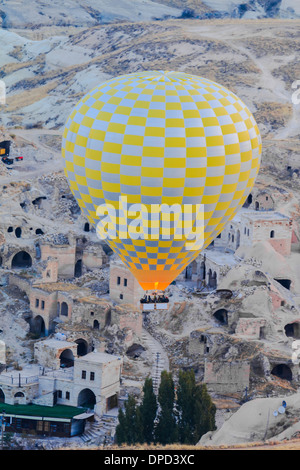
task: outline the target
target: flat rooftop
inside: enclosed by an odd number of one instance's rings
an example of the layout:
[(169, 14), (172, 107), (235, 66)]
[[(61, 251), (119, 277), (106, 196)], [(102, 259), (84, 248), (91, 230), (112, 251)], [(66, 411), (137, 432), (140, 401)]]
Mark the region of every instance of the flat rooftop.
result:
[(113, 362), (117, 360), (121, 360), (121, 356), (118, 356), (105, 353), (96, 351), (94, 351), (84, 356), (82, 356), (76, 359), (76, 362), (83, 362), (81, 361), (88, 362), (101, 363), (103, 364)]
[[(244, 209), (242, 209), (239, 213), (238, 215), (242, 216), (240, 217), (245, 217), (249, 219), (262, 220), (284, 220), (288, 221), (289, 217), (283, 214), (276, 211), (259, 211)], [(238, 220), (236, 219), (234, 218), (234, 220)]]
[(203, 250), (201, 254), (203, 257), (204, 253), (206, 255), (206, 259), (213, 262), (218, 265), (225, 265), (233, 267), (234, 266), (240, 262), (235, 258), (235, 257), (233, 253), (225, 252), (223, 248), (214, 247), (212, 248)]

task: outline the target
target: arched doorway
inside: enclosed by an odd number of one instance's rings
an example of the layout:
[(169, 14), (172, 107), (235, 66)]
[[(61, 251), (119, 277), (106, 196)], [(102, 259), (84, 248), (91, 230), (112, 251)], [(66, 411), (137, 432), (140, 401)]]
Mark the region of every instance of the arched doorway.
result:
[(5, 403), (5, 397), (4, 393), (2, 389), (0, 389), (0, 403)]
[(292, 373), (290, 368), (285, 364), (278, 364), (272, 369), (271, 374), (277, 376), (278, 378), (290, 381), (292, 380)]
[(79, 356), (83, 356), (87, 354), (88, 352), (88, 344), (86, 340), (82, 339), (78, 339), (74, 342), (77, 344), (77, 355)]
[(285, 333), (287, 337), (291, 337), (295, 339), (300, 339), (300, 323), (298, 322), (295, 322), (285, 325), (284, 330), (285, 328)]
[(98, 320), (94, 320), (93, 325), (93, 329), (95, 329), (99, 330), (100, 326), (99, 321)]
[(206, 267), (205, 262), (202, 261), (200, 265), (200, 280), (205, 280), (206, 276)]
[(65, 349), (61, 354), (59, 360), (60, 358), (60, 367), (63, 368), (73, 367), (74, 363), (74, 357), (73, 352), (69, 349)]
[(46, 329), (44, 320), (42, 316), (38, 315), (32, 319), (31, 322), (31, 332), (40, 337), (44, 337), (46, 334)]
[(84, 226), (84, 230), (85, 232), (89, 232), (90, 230), (90, 226), (88, 222), (86, 222)]
[(75, 277), (80, 277), (82, 274), (82, 261), (80, 258), (76, 263), (75, 265), (74, 274)]
[(81, 390), (78, 396), (77, 406), (84, 407), (91, 409), (93, 409), (96, 403), (96, 398), (94, 392), (91, 390), (86, 388), (86, 389)]
[(190, 263), (186, 268), (185, 275), (185, 279), (190, 280), (192, 279), (192, 266)]
[(61, 309), (60, 314), (63, 316), (68, 316), (68, 304), (66, 302), (62, 302), (61, 305)]
[(14, 396), (14, 404), (25, 404), (25, 396), (23, 392), (17, 392)]
[(217, 285), (217, 276), (216, 272), (213, 272), (211, 279), (211, 287), (215, 289), (216, 289)]
[(212, 271), (213, 270), (209, 269), (208, 274), (208, 287), (211, 287), (212, 277)]
[(227, 325), (228, 323), (228, 311), (225, 309), (218, 309), (213, 315), (219, 323), (224, 324), (222, 325)]
[(236, 237), (236, 249), (238, 249), (240, 245), (240, 230), (237, 230)]
[(26, 252), (25, 251), (21, 251), (16, 254), (13, 257), (11, 265), (12, 269), (21, 268), (28, 268), (32, 266), (32, 259), (30, 255)]

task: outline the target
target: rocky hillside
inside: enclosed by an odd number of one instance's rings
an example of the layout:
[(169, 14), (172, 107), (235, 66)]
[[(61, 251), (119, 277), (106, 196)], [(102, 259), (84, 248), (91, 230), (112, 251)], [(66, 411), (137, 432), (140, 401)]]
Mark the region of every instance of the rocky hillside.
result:
[(247, 0), (243, 1), (239, 0), (204, 0), (200, 1), (196, 0), (156, 0), (160, 3), (170, 6), (174, 6), (184, 9), (184, 17), (207, 18), (242, 18), (246, 19), (271, 18), (289, 18), (294, 19), (300, 17), (300, 7), (299, 3), (292, 0)]

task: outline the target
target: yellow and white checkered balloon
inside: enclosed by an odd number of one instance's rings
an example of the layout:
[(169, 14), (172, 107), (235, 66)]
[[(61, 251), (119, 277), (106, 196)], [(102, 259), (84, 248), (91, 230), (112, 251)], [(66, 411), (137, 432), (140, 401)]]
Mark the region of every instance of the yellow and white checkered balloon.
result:
[(186, 240), (177, 240), (172, 236), (167, 240), (159, 234), (158, 239), (135, 239), (122, 237), (124, 229), (118, 207), (120, 196), (126, 196), (128, 204), (142, 204), (150, 211), (155, 205), (168, 204), (191, 205), (201, 204), (204, 209), (204, 237), (202, 249), (208, 246), (234, 216), (245, 201), (251, 190), (260, 166), (261, 150), (261, 138), (255, 119), (244, 103), (234, 94), (222, 86), (204, 78), (179, 72), (150, 71), (120, 76), (101, 84), (83, 97), (68, 118), (63, 135), (62, 150), (66, 175), (73, 193), (83, 213), (91, 223), (97, 226), (99, 219), (96, 208), (105, 203), (116, 208), (117, 237), (106, 241), (131, 271), (144, 289), (165, 289), (200, 252), (186, 249)]

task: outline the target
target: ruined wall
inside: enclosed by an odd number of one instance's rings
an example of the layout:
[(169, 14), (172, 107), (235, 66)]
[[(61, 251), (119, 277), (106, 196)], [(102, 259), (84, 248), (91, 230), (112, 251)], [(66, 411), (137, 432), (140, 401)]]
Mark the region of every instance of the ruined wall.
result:
[(240, 361), (238, 362), (214, 361), (205, 361), (205, 367), (204, 382), (206, 383), (209, 391), (220, 393), (231, 393), (244, 391), (245, 387), (249, 387), (250, 365), (249, 363)]
[(60, 369), (60, 356), (64, 350), (71, 350), (75, 358), (77, 355), (77, 344), (72, 342), (61, 341), (55, 340), (44, 340), (42, 341), (37, 341), (34, 346), (34, 356), (38, 363), (44, 367), (48, 367), (54, 369)]
[(49, 257), (58, 259), (58, 274), (60, 277), (67, 278), (74, 276), (75, 262), (76, 252), (76, 248), (75, 243), (73, 246), (69, 245), (59, 245), (41, 244), (41, 258), (43, 261), (48, 259)]
[(72, 323), (83, 322), (87, 324), (93, 329), (95, 319), (99, 322), (99, 330), (103, 329), (105, 326), (110, 324), (110, 305), (106, 302), (102, 302), (98, 301), (93, 302), (92, 298), (78, 299), (74, 301), (72, 312)]
[(263, 220), (256, 220), (253, 225), (253, 243), (267, 240), (273, 247), (276, 251), (284, 256), (288, 256), (291, 251), (292, 228), (292, 224), (289, 219), (271, 220)]
[(235, 333), (240, 336), (244, 336), (253, 339), (259, 339), (263, 337), (264, 337), (264, 329), (266, 324), (266, 320), (262, 318), (239, 318), (235, 332)]

